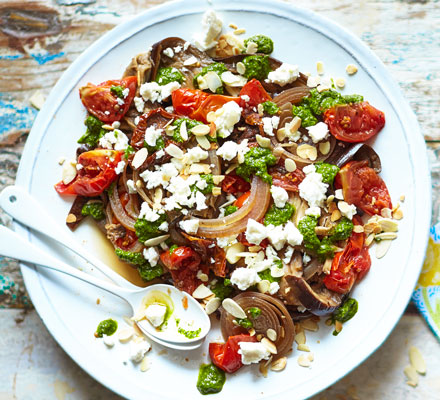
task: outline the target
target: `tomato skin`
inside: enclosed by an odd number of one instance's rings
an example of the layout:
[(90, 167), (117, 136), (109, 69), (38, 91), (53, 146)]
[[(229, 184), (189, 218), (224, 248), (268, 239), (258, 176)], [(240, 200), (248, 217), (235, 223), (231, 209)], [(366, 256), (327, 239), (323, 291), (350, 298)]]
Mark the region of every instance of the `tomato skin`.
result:
[(61, 181), (55, 185), (55, 190), (61, 195), (79, 195), (89, 197), (94, 197), (99, 195), (115, 181), (118, 175), (116, 174), (115, 169), (122, 156), (122, 152), (111, 150), (97, 149), (80, 154), (77, 161), (83, 168), (79, 170), (75, 179), (67, 185)]
[(249, 191), (247, 191), (237, 199), (234, 203), (235, 206), (239, 208), (240, 208), (243, 206), (250, 196), (251, 192)]
[(287, 173), (288, 174), (283, 174), (278, 171), (271, 173), (272, 179), (272, 185), (281, 187), (287, 191), (295, 192), (299, 191), (298, 187), (300, 183), (304, 180), (305, 176), (301, 169), (297, 168), (295, 171)]
[[(254, 78), (243, 86), (239, 94), (240, 98), (240, 106), (244, 108), (247, 107), (251, 108), (256, 106), (261, 103), (272, 100), (271, 96), (269, 95), (258, 80)], [(243, 100), (241, 96), (249, 96), (250, 100), (247, 102)]]
[(378, 133), (385, 126), (385, 116), (383, 112), (370, 105), (368, 102), (362, 102), (336, 106), (329, 109), (324, 112), (324, 122), (328, 125), (330, 133), (338, 139), (344, 141), (353, 143), (366, 141)]
[[(119, 80), (109, 80), (97, 85), (89, 83), (79, 89), (80, 97), (82, 102), (89, 112), (103, 122), (112, 122), (121, 120), (129, 108), (135, 95), (137, 84), (137, 77), (133, 76), (129, 76)], [(124, 105), (122, 106), (118, 104), (117, 96), (111, 93), (110, 88), (113, 86), (121, 86), (129, 89), (129, 94), (124, 100)]]
[(375, 215), (380, 214), (383, 208), (388, 208), (392, 209), (392, 202), (386, 184), (382, 179), (373, 169), (368, 166), (368, 161), (351, 161), (344, 166), (339, 172), (337, 178), (337, 184), (342, 187), (344, 198), (348, 203), (353, 204), (369, 215)]
[(246, 181), (242, 178), (234, 174), (227, 174), (229, 175), (225, 175), (225, 177), (223, 181), (222, 182), (222, 190), (226, 193), (230, 193), (235, 194), (241, 192), (246, 192), (250, 190), (250, 183)]
[[(331, 266), (330, 274), (324, 278), (324, 284), (328, 289), (338, 293), (344, 294), (349, 292), (356, 280), (361, 280), (370, 269), (371, 263), (368, 247), (364, 245), (365, 239), (365, 234), (353, 232), (346, 246), (343, 251), (336, 253)], [(353, 221), (355, 225), (361, 224), (361, 220), (354, 216)]]
[(240, 350), (239, 342), (256, 342), (257, 340), (255, 336), (251, 336), (246, 334), (239, 334), (241, 335), (230, 336), (227, 341), (227, 342), (223, 344), (219, 343), (209, 343), (209, 354), (212, 362), (219, 368), (226, 372), (231, 373), (235, 372), (243, 366), (241, 360), (241, 356), (238, 352), (239, 348)]
[(241, 98), (214, 94), (209, 94), (197, 89), (180, 88), (172, 92), (172, 102), (174, 110), (177, 114), (184, 115), (192, 119), (195, 119), (202, 122), (207, 123), (207, 114), (212, 111), (215, 111), (220, 108), (225, 104), (231, 101), (234, 101), (240, 105), (240, 99)]

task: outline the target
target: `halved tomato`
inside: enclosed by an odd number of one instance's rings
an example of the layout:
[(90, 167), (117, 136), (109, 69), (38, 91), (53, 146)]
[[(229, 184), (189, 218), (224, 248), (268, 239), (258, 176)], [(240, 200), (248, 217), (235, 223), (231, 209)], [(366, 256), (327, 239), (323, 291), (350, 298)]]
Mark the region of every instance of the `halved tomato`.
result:
[(324, 122), (328, 125), (330, 133), (338, 139), (347, 142), (363, 142), (369, 139), (378, 133), (385, 126), (385, 116), (383, 112), (373, 107), (367, 102), (362, 102), (336, 106), (329, 109), (324, 112)]
[[(263, 87), (261, 83), (257, 79), (253, 79), (246, 83), (242, 88), (239, 94), (241, 100), (240, 106), (244, 108), (245, 107), (254, 107), (261, 103), (273, 100)], [(248, 96), (250, 101), (245, 101), (241, 96)]]
[(304, 180), (305, 176), (301, 169), (297, 168), (295, 171), (284, 174), (278, 171), (270, 172), (272, 179), (272, 183), (274, 186), (278, 186), (286, 190), (286, 191), (297, 192), (299, 191), (298, 187), (300, 183)]
[(345, 201), (356, 206), (365, 212), (370, 215), (380, 214), (383, 208), (392, 208), (391, 198), (385, 183), (379, 175), (373, 169), (368, 166), (368, 161), (351, 161), (344, 166), (338, 173), (336, 181), (336, 186), (342, 188)]
[(74, 180), (66, 185), (62, 181), (56, 184), (55, 188), (58, 193), (62, 195), (80, 195), (88, 197), (92, 197), (100, 195), (106, 189), (116, 180), (117, 176), (115, 169), (118, 164), (121, 160), (122, 152), (112, 150), (98, 149), (82, 153), (78, 158), (77, 163), (82, 166)]
[(227, 174), (229, 175), (225, 175), (225, 177), (222, 182), (222, 190), (226, 193), (230, 193), (235, 194), (241, 192), (246, 192), (250, 190), (250, 183), (246, 181), (242, 178), (234, 174)]
[[(122, 118), (128, 110), (135, 95), (137, 84), (137, 77), (133, 76), (129, 76), (119, 80), (109, 80), (97, 85), (90, 83), (79, 89), (80, 97), (82, 102), (89, 112), (103, 122), (112, 122), (121, 120)], [(112, 92), (112, 88), (119, 88), (124, 89), (129, 89), (128, 95), (120, 97)]]

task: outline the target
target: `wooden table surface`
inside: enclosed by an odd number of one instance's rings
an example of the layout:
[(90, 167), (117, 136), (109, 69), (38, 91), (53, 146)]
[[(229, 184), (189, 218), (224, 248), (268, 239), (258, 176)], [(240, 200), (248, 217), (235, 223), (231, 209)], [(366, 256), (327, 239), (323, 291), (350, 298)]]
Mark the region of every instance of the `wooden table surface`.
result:
[[(14, 1), (0, 0), (0, 188), (13, 183), (24, 144), (37, 112), (30, 104), (29, 99), (38, 90), (47, 95), (62, 73), (81, 52), (112, 27), (145, 9), (165, 1), (159, 0), (30, 0)], [(417, 115), (426, 143), (431, 163), (434, 208), (432, 221), (436, 222), (439, 216), (440, 164), (440, 11), (439, 1), (417, 0), (362, 0), (355, 2), (348, 0), (289, 0), (296, 5), (308, 8), (337, 22), (362, 39), (383, 61), (399, 84)], [(0, 258), (0, 400), (11, 399), (86, 399), (107, 400), (120, 398), (91, 378), (76, 365), (52, 339), (33, 308), (27, 295), (16, 261)], [(364, 363), (340, 381), (313, 399), (440, 399), (440, 346), (414, 308), (410, 305), (395, 329), (382, 347)], [(408, 363), (408, 347), (415, 344), (426, 358), (428, 370), (416, 389), (406, 385), (403, 369)], [(0, 211), (0, 222), (9, 226), (10, 218)]]

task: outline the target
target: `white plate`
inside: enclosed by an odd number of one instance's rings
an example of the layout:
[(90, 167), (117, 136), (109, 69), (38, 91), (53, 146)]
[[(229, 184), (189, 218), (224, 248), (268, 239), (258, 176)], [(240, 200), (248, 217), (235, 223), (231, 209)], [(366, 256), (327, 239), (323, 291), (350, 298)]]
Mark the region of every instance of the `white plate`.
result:
[[(308, 334), (308, 344), (316, 357), (311, 369), (302, 368), (297, 365), (298, 352), (294, 351), (284, 372), (270, 373), (268, 379), (258, 377), (257, 366), (243, 369), (228, 379), (218, 399), (239, 398), (243, 399), (276, 398), (282, 393), (293, 400), (307, 397), (325, 388), (349, 372), (373, 352), (387, 337), (403, 312), (417, 279), (425, 252), (430, 218), (430, 180), (424, 142), (414, 115), (390, 75), (376, 56), (359, 40), (337, 25), (308, 11), (284, 3), (259, 1), (214, 1), (213, 6), (221, 15), (225, 23), (234, 22), (246, 29), (247, 35), (259, 33), (268, 34), (275, 42), (274, 56), (284, 61), (299, 64), (301, 71), (315, 71), (316, 60), (324, 60), (326, 72), (334, 76), (345, 76), (345, 66), (350, 63), (359, 65), (359, 73), (347, 79), (346, 93), (360, 93), (375, 106), (385, 112), (387, 124), (373, 144), (383, 161), (383, 175), (395, 203), (403, 193), (406, 197), (403, 207), (405, 217), (400, 223), (399, 236), (384, 259), (376, 260), (374, 256), (371, 271), (355, 291), (354, 296), (359, 302), (359, 312), (338, 337), (332, 337), (330, 328), (324, 326), (315, 335)], [(200, 16), (209, 4), (185, 0), (149, 10), (110, 31), (79, 57), (64, 74), (53, 90), (35, 123), (26, 144), (16, 182), (50, 207), (53, 215), (63, 225), (70, 203), (56, 194), (52, 186), (60, 179), (60, 168), (57, 163), (60, 156), (74, 157), (77, 140), (84, 131), (85, 111), (79, 100), (78, 88), (89, 81), (96, 83), (120, 76), (132, 57), (167, 36), (180, 36), (189, 40), (195, 29), (200, 28)], [(105, 317), (114, 316), (123, 324), (122, 317), (130, 311), (122, 302), (82, 283), (53, 272), (42, 271), (38, 275), (34, 268), (22, 267), (28, 292), (39, 314), (55, 339), (80, 366), (100, 382), (121, 395), (131, 399), (146, 398), (165, 399), (202, 398), (196, 388), (199, 363), (208, 361), (206, 347), (181, 356), (177, 352), (159, 356), (157, 346), (151, 354), (151, 369), (143, 374), (127, 360), (128, 347), (118, 344), (110, 351), (93, 336), (97, 323)], [(88, 226), (83, 226), (71, 240), (82, 240), (87, 248), (96, 246), (95, 232)], [(37, 236), (17, 227), (20, 232), (50, 251), (61, 251)], [(79, 259), (65, 255), (72, 263), (90, 271)], [(214, 332), (210, 338), (220, 338), (220, 333)], [(99, 296), (101, 305), (95, 304)]]

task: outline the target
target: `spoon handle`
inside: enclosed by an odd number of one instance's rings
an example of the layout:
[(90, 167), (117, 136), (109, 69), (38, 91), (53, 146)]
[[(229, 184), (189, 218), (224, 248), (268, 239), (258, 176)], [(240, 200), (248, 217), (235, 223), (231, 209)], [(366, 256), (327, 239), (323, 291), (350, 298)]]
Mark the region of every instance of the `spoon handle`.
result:
[(0, 254), (4, 256), (20, 260), (25, 262), (34, 263), (44, 267), (58, 271), (84, 281), (113, 294), (117, 296), (131, 304), (128, 298), (135, 292), (129, 289), (119, 287), (111, 283), (106, 282), (83, 272), (66, 264), (40, 249), (35, 245), (22, 237), (18, 234), (2, 225), (0, 225)]
[(88, 262), (93, 265), (119, 286), (134, 289), (139, 288), (132, 284), (114, 271), (99, 259), (86, 251), (84, 247), (80, 245), (71, 238), (60, 228), (60, 224), (55, 221), (52, 216), (48, 214), (41, 204), (24, 189), (18, 186), (7, 186), (0, 194), (0, 206), (17, 221), (23, 225), (29, 227), (38, 232), (42, 233), (52, 239), (69, 249)]

